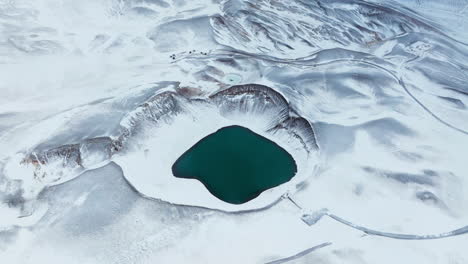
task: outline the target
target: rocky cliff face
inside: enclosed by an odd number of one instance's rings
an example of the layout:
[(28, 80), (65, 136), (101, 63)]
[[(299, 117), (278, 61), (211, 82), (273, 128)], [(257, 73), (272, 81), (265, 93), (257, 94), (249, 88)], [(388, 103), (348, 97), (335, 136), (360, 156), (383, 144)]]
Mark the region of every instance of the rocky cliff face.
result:
[[(278, 135), (283, 138), (284, 142), (288, 142), (299, 152), (304, 151), (308, 153), (313, 152), (318, 149), (313, 128), (307, 120), (297, 115), (283, 96), (272, 88), (263, 85), (253, 84), (244, 84), (230, 87), (203, 98), (198, 97), (192, 98), (187, 93), (187, 88), (162, 92), (152, 97), (124, 117), (121, 122), (120, 135), (113, 138), (109, 137), (90, 138), (78, 143), (70, 144), (44, 150), (38, 149), (27, 155), (23, 161), (25, 165), (33, 165), (35, 177), (45, 179), (51, 178), (55, 181), (59, 181), (63, 170), (72, 170), (76, 173), (80, 173), (85, 170), (112, 161), (112, 156), (120, 152), (138, 148), (132, 145), (139, 140), (147, 129), (156, 126), (170, 127), (172, 122), (180, 115), (189, 114), (192, 109), (200, 105), (213, 107), (211, 111), (219, 111), (219, 115), (225, 118), (232, 118), (248, 127), (252, 120), (262, 120), (262, 132), (268, 134), (273, 138)], [(186, 129), (190, 129), (189, 123)]]

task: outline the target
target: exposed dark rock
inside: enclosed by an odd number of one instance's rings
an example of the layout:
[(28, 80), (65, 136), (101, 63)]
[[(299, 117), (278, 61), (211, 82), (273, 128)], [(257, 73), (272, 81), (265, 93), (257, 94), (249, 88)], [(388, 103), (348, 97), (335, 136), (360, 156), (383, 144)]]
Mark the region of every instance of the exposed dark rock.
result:
[[(253, 84), (237, 85), (215, 93), (207, 98), (189, 98), (194, 95), (199, 96), (198, 89), (187, 87), (179, 88), (177, 92), (167, 91), (155, 95), (126, 116), (122, 121), (121, 132), (117, 138), (104, 137), (92, 138), (79, 143), (66, 145), (46, 150), (35, 150), (24, 159), (25, 163), (33, 164), (39, 166), (58, 161), (65, 167), (86, 167), (93, 162), (102, 162), (110, 159), (114, 153), (118, 152), (127, 147), (128, 141), (139, 133), (145, 123), (157, 124), (161, 122), (168, 122), (178, 114), (185, 111), (183, 105), (189, 103), (213, 104), (220, 108), (221, 112), (227, 115), (235, 111), (255, 115), (269, 115), (273, 117), (268, 132), (274, 133), (279, 130), (285, 130), (293, 137), (299, 140), (308, 153), (318, 148), (313, 129), (310, 123), (290, 109), (288, 102), (282, 95), (271, 88), (263, 85)], [(88, 156), (98, 157), (98, 160), (87, 160)]]

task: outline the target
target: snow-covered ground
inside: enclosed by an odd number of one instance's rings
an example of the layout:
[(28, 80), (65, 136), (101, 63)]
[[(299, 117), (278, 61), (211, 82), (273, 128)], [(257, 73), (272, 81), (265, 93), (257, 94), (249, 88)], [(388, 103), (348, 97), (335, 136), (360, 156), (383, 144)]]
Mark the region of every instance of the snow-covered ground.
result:
[[(421, 263), (468, 264), (468, 37), (468, 1), (313, 0), (82, 0), (0, 0), (0, 263), (354, 263), (365, 264)], [(278, 143), (292, 154), (298, 163), (298, 175), (289, 183), (272, 189), (243, 205), (227, 204), (210, 195), (198, 181), (173, 178), (169, 171), (174, 160), (199, 139), (221, 127), (235, 124), (246, 126)], [(287, 112), (294, 117), (306, 119), (313, 127), (314, 149), (285, 133), (269, 133), (272, 124), (293, 124), (282, 111), (263, 107), (265, 102), (255, 96), (243, 98), (252, 105), (233, 112), (223, 111), (222, 104), (234, 101), (229, 96), (213, 97), (217, 92), (244, 84), (260, 84), (275, 90), (285, 99)]]

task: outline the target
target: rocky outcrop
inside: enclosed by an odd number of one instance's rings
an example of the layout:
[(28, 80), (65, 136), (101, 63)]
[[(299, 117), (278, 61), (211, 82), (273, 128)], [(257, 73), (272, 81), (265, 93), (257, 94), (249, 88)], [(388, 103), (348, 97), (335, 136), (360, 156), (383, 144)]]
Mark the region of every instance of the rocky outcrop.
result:
[(180, 113), (188, 111), (184, 106), (199, 103), (213, 105), (219, 108), (221, 114), (227, 116), (234, 113), (241, 113), (247, 115), (267, 115), (270, 119), (266, 133), (286, 132), (292, 137), (299, 140), (305, 150), (309, 153), (318, 148), (312, 126), (307, 120), (297, 115), (290, 107), (287, 100), (278, 92), (267, 86), (255, 84), (246, 84), (244, 85), (236, 85), (224, 90), (219, 91), (205, 98), (187, 98), (187, 93), (179, 93), (175, 91), (165, 91), (152, 97), (126, 116), (121, 122), (121, 134), (115, 138), (106, 137), (92, 138), (78, 143), (65, 145), (43, 151), (33, 151), (24, 159), (24, 163), (32, 164), (39, 167), (52, 163), (58, 164), (63, 167), (70, 167), (85, 168), (110, 159), (114, 154), (123, 150), (132, 144), (128, 141), (138, 136), (144, 126), (148, 124), (155, 125), (162, 125), (167, 124)]

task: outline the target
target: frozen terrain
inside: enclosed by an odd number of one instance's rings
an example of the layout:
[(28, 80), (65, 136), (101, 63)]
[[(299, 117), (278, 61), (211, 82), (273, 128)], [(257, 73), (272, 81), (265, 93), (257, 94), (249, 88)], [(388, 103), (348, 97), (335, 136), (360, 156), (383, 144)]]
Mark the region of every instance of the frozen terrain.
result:
[[(100, 263), (237, 263), (392, 264), (397, 263), (468, 264), (468, 39), (468, 0), (367, 0), (0, 0), (0, 263)], [(298, 174), (289, 182), (269, 190), (243, 205), (228, 204), (214, 197), (197, 181), (172, 177), (172, 163), (195, 142), (223, 126), (242, 125), (282, 146), (298, 163)]]

